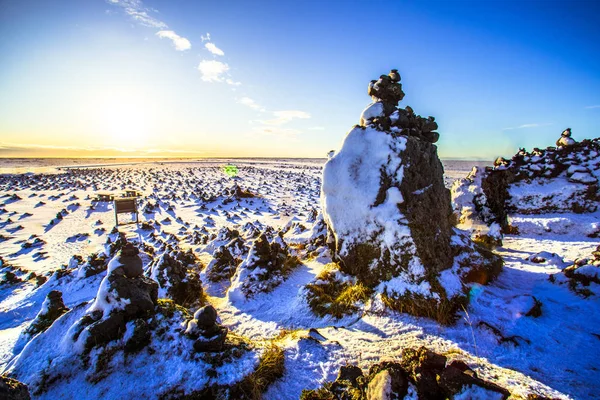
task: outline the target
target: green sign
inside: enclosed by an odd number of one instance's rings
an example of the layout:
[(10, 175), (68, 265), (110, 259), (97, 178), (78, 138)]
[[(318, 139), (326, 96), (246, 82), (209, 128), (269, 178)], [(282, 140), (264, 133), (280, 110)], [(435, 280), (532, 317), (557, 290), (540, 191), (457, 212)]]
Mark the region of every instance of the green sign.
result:
[(238, 168), (234, 165), (229, 164), (222, 167), (223, 172), (229, 176), (232, 177), (234, 177), (238, 175)]

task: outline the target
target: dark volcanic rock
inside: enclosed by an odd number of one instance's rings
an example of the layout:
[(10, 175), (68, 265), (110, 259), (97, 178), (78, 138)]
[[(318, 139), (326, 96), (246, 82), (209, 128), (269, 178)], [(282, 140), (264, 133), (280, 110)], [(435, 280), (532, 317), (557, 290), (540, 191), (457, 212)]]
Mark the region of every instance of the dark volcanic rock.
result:
[(202, 283), (199, 277), (200, 266), (195, 256), (191, 250), (187, 252), (174, 250), (170, 252), (166, 252), (157, 259), (153, 261), (148, 269), (146, 274), (157, 278), (161, 290), (166, 290), (166, 297), (171, 298), (177, 304), (188, 307), (199, 303), (204, 296), (203, 292)]
[(0, 378), (0, 399), (7, 400), (28, 400), (31, 398), (28, 389), (26, 385), (14, 379), (1, 375)]
[[(452, 230), (450, 219), (452, 212), (449, 190), (445, 188), (443, 180), (444, 171), (435, 146), (428, 142), (409, 137), (403, 154), (404, 176), (400, 188), (404, 201), (398, 206), (406, 217), (418, 255), (426, 267), (434, 271), (440, 271), (450, 267), (453, 259), (450, 249), (450, 241)], [(379, 193), (385, 194), (386, 189), (383, 185)]]
[(600, 168), (600, 139), (586, 140), (575, 142), (569, 137), (570, 131), (565, 131), (560, 139), (569, 139), (568, 144), (544, 149), (535, 148), (530, 153), (522, 149), (509, 160), (497, 159), (493, 167), (488, 167), (484, 170), (474, 169), (467, 178), (457, 180), (452, 187), (453, 208), (460, 217), (462, 222), (480, 223), (486, 225), (499, 224), (504, 233), (516, 233), (508, 224), (508, 213), (531, 214), (558, 213), (588, 213), (596, 211), (600, 202), (598, 175)]
[(509, 391), (493, 383), (480, 379), (464, 362), (456, 360), (447, 365), (446, 357), (422, 347), (418, 349), (405, 349), (400, 363), (385, 361), (372, 365), (367, 376), (363, 376), (359, 368), (352, 367), (351, 379), (345, 379), (346, 373), (341, 371), (349, 367), (342, 367), (336, 381), (326, 384), (318, 390), (304, 390), (300, 399), (306, 400), (313, 399), (403, 399), (408, 394), (409, 388), (416, 389), (418, 399), (451, 399), (460, 394), (460, 398), (486, 398), (480, 396), (500, 397), (506, 400), (510, 395)]
[(222, 350), (228, 333), (228, 329), (220, 325), (217, 321), (217, 313), (215, 309), (212, 305), (208, 305), (197, 310), (192, 320), (188, 321), (185, 334), (195, 340), (193, 347), (198, 352), (218, 352)]
[[(109, 262), (108, 273), (100, 285), (95, 301), (86, 314), (76, 323), (74, 341), (83, 336), (85, 349), (89, 350), (93, 347), (121, 338), (127, 330), (127, 323), (134, 320), (133, 335), (126, 344), (130, 351), (137, 351), (146, 341), (147, 335), (144, 327), (145, 321), (141, 321), (154, 315), (158, 301), (158, 285), (155, 281), (140, 274), (139, 269), (142, 263), (137, 250), (126, 244), (119, 253)], [(85, 331), (86, 335), (81, 336)]]

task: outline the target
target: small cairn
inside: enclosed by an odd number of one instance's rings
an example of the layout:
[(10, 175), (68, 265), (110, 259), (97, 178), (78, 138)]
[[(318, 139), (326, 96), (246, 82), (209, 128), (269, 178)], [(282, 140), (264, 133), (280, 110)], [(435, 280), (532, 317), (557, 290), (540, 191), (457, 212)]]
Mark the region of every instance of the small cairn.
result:
[(42, 310), (38, 314), (33, 322), (25, 331), (26, 334), (33, 336), (48, 329), (54, 321), (69, 310), (65, 305), (62, 298), (62, 294), (59, 290), (54, 290), (49, 292), (42, 306)]
[(208, 305), (201, 308), (194, 313), (194, 318), (187, 322), (185, 333), (188, 337), (195, 339), (194, 346), (195, 351), (200, 352), (219, 352), (223, 350), (226, 337), (228, 333), (228, 329), (217, 322), (217, 311), (212, 305)]
[(369, 84), (368, 93), (374, 101), (363, 112), (360, 119), (360, 126), (367, 126), (373, 124), (385, 131), (389, 130), (399, 132), (406, 136), (414, 136), (431, 143), (437, 142), (439, 138), (439, 133), (434, 131), (439, 128), (434, 117), (430, 116), (426, 118), (416, 115), (410, 105), (403, 108), (397, 107), (399, 102), (404, 98), (405, 94), (402, 89), (401, 79), (400, 75), (396, 69), (392, 69), (388, 75), (381, 75), (379, 80), (372, 80)]
[(571, 138), (571, 128), (567, 128), (562, 132), (560, 137), (556, 142), (556, 146), (559, 147), (565, 147), (574, 145), (576, 142), (575, 140)]
[(149, 332), (147, 320), (155, 314), (158, 300), (158, 285), (154, 280), (143, 276), (143, 264), (139, 254), (139, 250), (131, 243), (125, 243), (121, 249), (108, 265), (108, 273), (100, 285), (95, 301), (84, 316), (76, 324), (77, 326), (72, 329), (74, 333), (73, 340), (78, 342), (81, 337), (83, 343), (83, 347), (88, 350), (95, 346), (103, 344), (121, 338), (127, 329), (126, 324), (132, 320), (136, 330), (131, 337), (139, 343), (125, 343), (126, 348), (140, 350), (149, 340)]

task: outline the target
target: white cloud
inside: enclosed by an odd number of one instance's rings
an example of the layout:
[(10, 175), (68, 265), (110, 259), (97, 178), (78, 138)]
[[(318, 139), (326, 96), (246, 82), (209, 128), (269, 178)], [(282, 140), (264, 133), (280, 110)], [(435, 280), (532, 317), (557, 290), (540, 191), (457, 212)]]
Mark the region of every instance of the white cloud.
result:
[(532, 123), (528, 124), (524, 124), (514, 127), (504, 128), (502, 129), (503, 131), (520, 129), (531, 128), (541, 127), (545, 126), (554, 125), (551, 123)]
[(225, 63), (214, 60), (202, 60), (199, 64), (197, 68), (201, 72), (202, 76), (202, 80), (208, 82), (223, 82), (226, 80), (221, 76), (229, 70), (229, 66)]
[(226, 79), (225, 81), (226, 83), (233, 86), (240, 86), (241, 84), (241, 82), (237, 81), (237, 82), (232, 80), (232, 79), (227, 78), (229, 79)]
[(206, 42), (208, 43), (205, 43), (205, 48), (213, 54), (216, 55), (220, 56), (224, 56), (224, 52), (220, 49), (214, 44), (210, 42)]
[(161, 29), (166, 29), (168, 26), (163, 22), (149, 15), (149, 12), (156, 12), (156, 10), (144, 6), (141, 0), (107, 0), (107, 3), (122, 7), (127, 15), (129, 15), (134, 21), (143, 26)]
[(241, 97), (237, 102), (250, 108), (257, 110), (264, 110), (261, 106), (257, 104), (254, 100), (248, 97)]
[(206, 37), (205, 35), (201, 35), (201, 40), (202, 42), (209, 41), (211, 40), (210, 35), (210, 33), (206, 33)]
[(600, 108), (600, 105), (593, 105), (591, 106), (587, 106), (584, 108), (589, 109), (593, 109)]
[(167, 38), (171, 40), (176, 50), (181, 51), (189, 50), (191, 48), (191, 44), (189, 40), (176, 34), (174, 31), (169, 31), (161, 30), (155, 34), (160, 38)]
[(294, 110), (286, 110), (282, 111), (278, 111), (272, 112), (276, 118), (274, 119), (263, 121), (258, 121), (266, 125), (270, 125), (275, 126), (282, 125), (288, 123), (294, 119), (306, 119), (310, 118), (310, 114), (306, 112), (302, 111)]

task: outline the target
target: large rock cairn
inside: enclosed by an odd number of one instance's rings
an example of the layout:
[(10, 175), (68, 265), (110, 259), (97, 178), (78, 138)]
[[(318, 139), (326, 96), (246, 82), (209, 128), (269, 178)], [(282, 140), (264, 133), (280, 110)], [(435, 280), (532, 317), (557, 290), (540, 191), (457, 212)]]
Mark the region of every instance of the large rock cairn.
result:
[[(453, 228), (450, 195), (443, 182), (443, 168), (434, 143), (440, 138), (433, 117), (425, 118), (415, 115), (411, 107), (399, 108), (398, 103), (404, 96), (398, 72), (394, 70), (369, 84), (369, 92), (374, 102), (363, 111), (359, 124), (348, 133), (340, 150), (329, 159), (324, 168), (321, 200), (324, 219), (329, 229), (329, 242), (341, 271), (357, 278), (362, 283), (384, 295), (384, 302), (395, 308), (411, 312), (410, 302), (416, 298), (443, 301), (455, 295), (464, 299), (461, 289), (461, 274), (454, 270), (453, 282), (460, 288), (449, 293), (438, 280), (440, 273), (453, 267), (455, 257), (461, 250), (452, 245)], [(462, 241), (465, 249), (473, 244)]]

